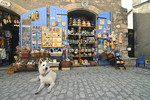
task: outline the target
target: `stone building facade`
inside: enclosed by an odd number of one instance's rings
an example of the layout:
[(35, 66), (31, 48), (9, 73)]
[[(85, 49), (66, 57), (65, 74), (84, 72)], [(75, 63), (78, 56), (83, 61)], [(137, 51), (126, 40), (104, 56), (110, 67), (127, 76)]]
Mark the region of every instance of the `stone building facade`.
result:
[[(26, 12), (36, 8), (44, 7), (46, 6), (48, 10), (47, 11), (49, 17), (49, 6), (57, 6), (64, 9), (68, 11), (68, 12), (76, 10), (80, 10), (80, 9), (89, 11), (95, 14), (96, 16), (99, 13), (106, 11), (111, 11), (112, 13), (112, 32), (115, 34), (123, 33), (123, 42), (122, 44), (118, 44), (118, 48), (116, 49), (119, 49), (123, 57), (127, 57), (128, 55), (128, 50), (127, 52), (126, 48), (128, 44), (128, 39), (126, 37), (126, 33), (128, 32), (127, 25), (127, 9), (122, 8), (121, 5), (121, 0), (90, 0), (88, 1), (88, 5), (86, 7), (82, 7), (81, 2), (83, 1), (81, 0), (47, 0), (43, 0), (41, 3), (41, 0), (4, 0), (10, 2), (11, 2), (11, 6), (7, 8), (15, 12), (20, 15)], [(49, 21), (47, 21), (48, 23), (49, 25)]]
[(150, 40), (149, 42), (150, 34), (149, 36), (150, 28), (150, 18), (149, 20), (150, 16), (150, 0), (144, 1), (146, 2), (140, 2), (143, 0), (138, 1), (140, 0), (134, 0), (133, 9), (133, 15), (134, 21), (133, 19), (134, 24), (133, 22), (134, 26), (132, 27), (134, 27), (135, 41), (135, 55), (136, 57), (141, 56), (146, 56), (148, 59), (150, 56)]

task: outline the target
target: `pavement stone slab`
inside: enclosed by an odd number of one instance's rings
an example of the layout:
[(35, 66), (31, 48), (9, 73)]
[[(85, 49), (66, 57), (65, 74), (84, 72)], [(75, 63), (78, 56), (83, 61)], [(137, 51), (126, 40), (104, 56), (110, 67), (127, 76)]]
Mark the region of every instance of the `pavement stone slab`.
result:
[(5, 73), (8, 71), (2, 70), (4, 71), (0, 71), (0, 100), (150, 100), (150, 69), (147, 69), (132, 67), (127, 68), (127, 70), (116, 70), (114, 67), (110, 66), (98, 66), (94, 67), (93, 66), (89, 67), (75, 67), (70, 69), (72, 70), (68, 71), (55, 71), (57, 74), (57, 78), (55, 86), (52, 89), (50, 93), (47, 93), (47, 90), (48, 86), (45, 87), (40, 93), (36, 95), (34, 94), (37, 90), (40, 85), (40, 82), (37, 82), (31, 83), (28, 81), (40, 74), (36, 71), (31, 72), (18, 72), (11, 75)]

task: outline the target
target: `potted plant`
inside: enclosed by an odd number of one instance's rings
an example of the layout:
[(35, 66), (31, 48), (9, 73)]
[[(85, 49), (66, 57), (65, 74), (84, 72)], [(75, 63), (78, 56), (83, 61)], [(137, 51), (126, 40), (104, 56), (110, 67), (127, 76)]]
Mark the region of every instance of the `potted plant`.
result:
[(130, 43), (127, 47), (127, 51), (131, 51), (132, 49), (132, 45)]

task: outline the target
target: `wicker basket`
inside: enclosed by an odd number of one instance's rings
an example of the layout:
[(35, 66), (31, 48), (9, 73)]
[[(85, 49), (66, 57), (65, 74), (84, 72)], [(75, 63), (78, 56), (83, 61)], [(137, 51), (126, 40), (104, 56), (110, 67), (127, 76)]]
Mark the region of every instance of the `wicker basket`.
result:
[(50, 53), (44, 52), (44, 56), (47, 57), (49, 57)]
[(27, 71), (28, 70), (35, 70), (35, 64), (26, 64)]
[(30, 53), (31, 57), (35, 58), (36, 57), (40, 57), (40, 52), (38, 53)]
[(19, 57), (24, 58), (28, 58), (29, 56), (29, 52), (19, 52), (18, 55)]
[(61, 61), (61, 67), (71, 67), (71, 62), (69, 61)]
[(90, 61), (91, 65), (96, 66), (98, 65), (98, 62), (92, 61)]
[(103, 61), (107, 60), (107, 54), (103, 52), (100, 56), (100, 59)]
[[(26, 70), (26, 66), (25, 65), (28, 61), (28, 59), (19, 59), (19, 61), (18, 59), (14, 65), (15, 66), (17, 71), (22, 71)], [(23, 60), (23, 63), (21, 64), (16, 64), (20, 61)]]

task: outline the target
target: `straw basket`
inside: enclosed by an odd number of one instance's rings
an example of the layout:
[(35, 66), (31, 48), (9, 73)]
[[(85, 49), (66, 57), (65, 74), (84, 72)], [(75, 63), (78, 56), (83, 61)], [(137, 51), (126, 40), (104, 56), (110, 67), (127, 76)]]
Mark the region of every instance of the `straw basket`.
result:
[(27, 52), (20, 52), (19, 51), (18, 56), (22, 58), (26, 58), (29, 57), (29, 52), (25, 51)]
[(26, 64), (27, 71), (28, 70), (35, 70), (35, 64)]

